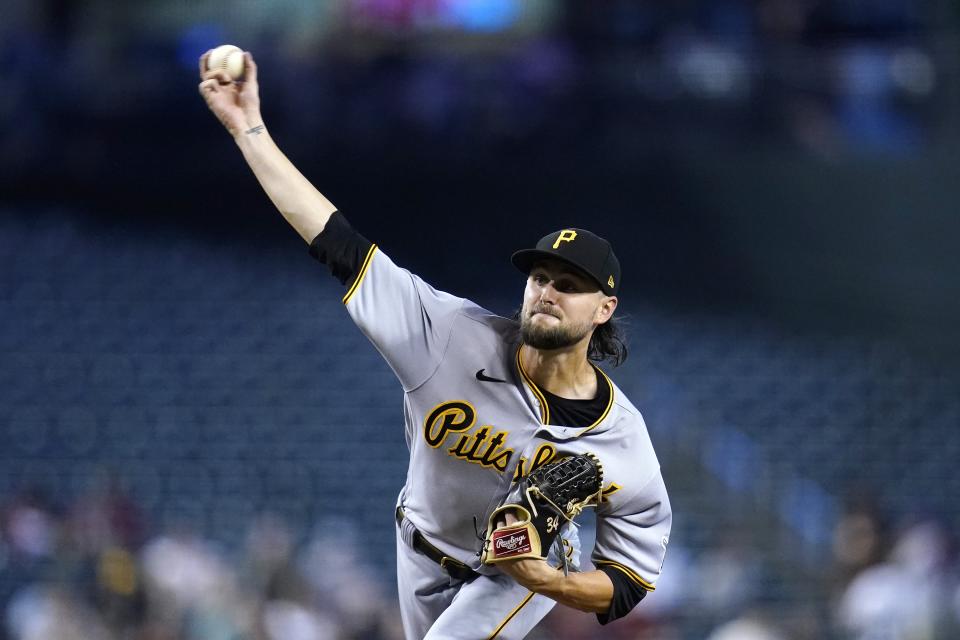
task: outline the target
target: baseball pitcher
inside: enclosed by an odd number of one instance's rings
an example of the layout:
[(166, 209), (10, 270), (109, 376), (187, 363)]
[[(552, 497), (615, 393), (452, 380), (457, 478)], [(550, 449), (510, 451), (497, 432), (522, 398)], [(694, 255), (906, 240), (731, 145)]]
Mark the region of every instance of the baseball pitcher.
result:
[[(641, 414), (596, 363), (611, 358), (616, 365), (627, 355), (613, 324), (621, 281), (620, 265), (609, 242), (583, 229), (562, 229), (544, 236), (534, 247), (516, 252), (511, 261), (527, 277), (518, 319), (500, 317), (463, 298), (439, 291), (393, 262), (381, 248), (363, 237), (278, 149), (261, 118), (255, 61), (245, 52), (245, 81), (235, 82), (222, 71), (207, 71), (206, 54), (200, 59), (200, 94), (233, 138), (271, 201), (309, 246), (309, 252), (346, 287), (342, 300), (347, 312), (392, 368), (403, 390), (405, 435), (410, 455), (408, 474), (396, 504), (397, 576), (403, 625), (407, 639), (523, 639), (557, 602), (596, 615), (602, 625), (626, 615), (656, 585), (669, 538), (671, 510), (660, 469)], [(597, 530), (591, 557), (595, 570), (580, 571), (580, 545), (573, 520), (585, 508), (596, 508)]]

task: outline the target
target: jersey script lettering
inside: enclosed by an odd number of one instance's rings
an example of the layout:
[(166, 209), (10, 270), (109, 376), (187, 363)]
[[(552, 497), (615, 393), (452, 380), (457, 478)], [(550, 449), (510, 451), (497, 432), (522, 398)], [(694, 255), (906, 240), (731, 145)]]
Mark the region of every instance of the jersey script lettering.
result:
[[(491, 467), (502, 473), (507, 470), (515, 450), (504, 446), (510, 433), (505, 430), (496, 430), (490, 425), (483, 425), (473, 429), (477, 416), (475, 408), (467, 400), (453, 400), (440, 403), (430, 411), (424, 421), (423, 436), (428, 445), (438, 450), (452, 434), (458, 436), (453, 445), (447, 449), (448, 455), (487, 468)], [(515, 483), (533, 471), (555, 460), (559, 455), (556, 447), (550, 443), (541, 443), (529, 459), (521, 456), (511, 482)], [(610, 496), (623, 487), (611, 482), (602, 492), (601, 502), (608, 502)]]
[(501, 472), (505, 472), (514, 453), (514, 449), (503, 447), (510, 432), (503, 430), (494, 431), (491, 425), (484, 425), (470, 432), (476, 420), (476, 411), (470, 403), (464, 400), (455, 400), (441, 403), (432, 409), (425, 419), (423, 433), (425, 441), (433, 448), (439, 448), (451, 434), (460, 434), (454, 446), (447, 451), (451, 456), (486, 467), (492, 467)]
[(607, 487), (602, 489), (601, 496), (601, 503), (609, 502), (609, 498), (615, 493), (621, 490), (622, 486), (615, 483), (611, 482)]
[(528, 474), (540, 467), (553, 461), (557, 456), (557, 450), (555, 446), (549, 443), (543, 443), (537, 449), (532, 457), (533, 462), (527, 467), (528, 461), (526, 457), (521, 457), (515, 472), (512, 482), (516, 483)]

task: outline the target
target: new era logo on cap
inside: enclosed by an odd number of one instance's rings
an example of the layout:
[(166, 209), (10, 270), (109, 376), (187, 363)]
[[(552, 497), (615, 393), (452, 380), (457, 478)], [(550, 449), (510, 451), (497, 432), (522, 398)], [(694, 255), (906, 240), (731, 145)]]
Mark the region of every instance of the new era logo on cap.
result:
[(584, 272), (596, 281), (601, 290), (607, 295), (618, 295), (620, 276), (620, 265), (608, 241), (584, 229), (571, 228), (557, 231), (541, 238), (535, 248), (516, 251), (511, 258), (513, 264), (524, 273), (529, 273), (537, 259), (554, 258), (568, 263)]

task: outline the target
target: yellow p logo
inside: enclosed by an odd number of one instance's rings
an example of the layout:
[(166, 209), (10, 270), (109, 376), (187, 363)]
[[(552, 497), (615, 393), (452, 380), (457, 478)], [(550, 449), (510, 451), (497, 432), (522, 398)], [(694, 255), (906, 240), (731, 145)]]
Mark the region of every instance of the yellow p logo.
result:
[(553, 249), (557, 249), (561, 242), (570, 242), (574, 240), (577, 236), (576, 231), (567, 229), (562, 231), (561, 232), (552, 247)]

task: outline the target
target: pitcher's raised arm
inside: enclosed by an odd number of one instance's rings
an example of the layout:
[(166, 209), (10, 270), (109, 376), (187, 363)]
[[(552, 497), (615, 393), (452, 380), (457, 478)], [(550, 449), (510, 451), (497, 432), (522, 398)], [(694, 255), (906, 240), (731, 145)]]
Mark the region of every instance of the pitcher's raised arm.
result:
[(269, 198), (292, 227), (309, 243), (321, 232), (336, 209), (302, 174), (282, 152), (272, 139), (261, 116), (256, 64), (249, 52), (244, 52), (244, 74), (240, 80), (234, 80), (222, 69), (208, 70), (207, 65), (209, 50), (199, 59), (200, 81), (198, 88), (209, 108), (231, 135), (241, 150), (246, 161)]

